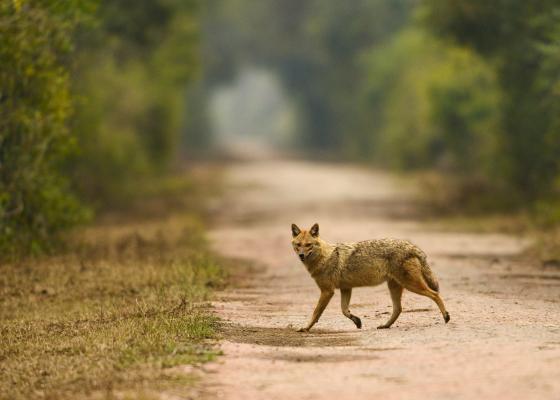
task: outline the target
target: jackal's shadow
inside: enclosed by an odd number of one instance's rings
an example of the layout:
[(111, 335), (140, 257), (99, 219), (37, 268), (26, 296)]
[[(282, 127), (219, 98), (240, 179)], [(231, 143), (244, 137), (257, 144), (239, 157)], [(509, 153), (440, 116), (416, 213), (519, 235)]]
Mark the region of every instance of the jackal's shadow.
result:
[(310, 332), (306, 333), (297, 332), (292, 328), (274, 328), (251, 326), (243, 326), (236, 324), (226, 323), (222, 325), (220, 330), (224, 338), (233, 342), (281, 347), (315, 347), (338, 346), (352, 346), (357, 343), (357, 339), (356, 333), (345, 331), (318, 329), (314, 329)]

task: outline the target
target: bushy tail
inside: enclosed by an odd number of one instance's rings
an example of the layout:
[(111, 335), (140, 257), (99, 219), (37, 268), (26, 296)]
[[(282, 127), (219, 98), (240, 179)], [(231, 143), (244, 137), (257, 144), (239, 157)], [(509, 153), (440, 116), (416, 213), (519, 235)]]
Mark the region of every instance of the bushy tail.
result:
[(427, 256), (422, 250), (415, 246), (411, 250), (408, 254), (409, 257), (414, 257), (418, 259), (421, 265), (421, 272), (429, 288), (439, 293), (439, 284), (437, 279), (435, 275), (432, 271), (427, 261)]
[(432, 271), (427, 261), (425, 253), (418, 249), (415, 249), (414, 256), (418, 258), (420, 262), (421, 266), (421, 271), (424, 278), (429, 287), (434, 291), (439, 292), (439, 284), (437, 279), (435, 275)]
[(432, 271), (425, 259), (421, 261), (421, 271), (426, 281), (426, 282), (431, 289), (437, 292), (439, 292), (439, 284), (437, 279), (435, 275)]

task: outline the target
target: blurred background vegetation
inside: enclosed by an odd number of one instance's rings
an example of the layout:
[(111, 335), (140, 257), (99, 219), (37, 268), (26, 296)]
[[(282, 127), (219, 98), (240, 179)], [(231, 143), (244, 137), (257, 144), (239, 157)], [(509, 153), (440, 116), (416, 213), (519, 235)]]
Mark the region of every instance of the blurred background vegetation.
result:
[[(275, 142), (297, 149), (307, 157), (324, 157), (368, 163), (375, 166), (405, 171), (418, 171), (438, 210), (455, 213), (524, 212), (542, 225), (554, 225), (560, 221), (560, 0), (521, 1), (437, 0), (358, 0), (343, 2), (333, 0), (277, 1), (228, 0), (210, 2), (205, 14), (201, 39), (204, 79), (198, 90), (198, 104), (213, 104), (210, 99), (225, 88), (237, 94), (237, 117), (205, 131), (190, 129), (190, 135), (220, 138), (227, 134), (222, 127), (237, 124), (241, 115), (250, 111), (251, 94), (258, 88), (256, 80), (241, 90), (232, 85), (250, 81), (245, 74), (252, 69), (268, 73), (288, 106), (282, 138), (269, 129), (277, 117), (273, 115), (258, 129), (245, 129), (246, 135), (256, 130), (263, 136), (274, 136)], [(210, 106), (210, 121), (218, 119)]]
[(399, 170), (435, 174), (437, 179), (426, 180), (425, 186), (439, 195), (439, 205), (454, 212), (527, 211), (544, 225), (560, 222), (560, 1), (404, 0), (138, 0), (133, 3), (122, 0), (1, 0), (0, 7), (0, 248), (1, 254), (37, 253), (51, 248), (67, 228), (91, 219), (95, 212), (124, 207), (150, 183), (156, 181), (185, 160), (207, 156), (217, 147), (233, 148), (257, 140), (307, 157), (354, 161)]
[(196, 51), (198, 33), (195, 1), (169, 0), (109, 1), (87, 0), (1, 0), (0, 5), (0, 248), (1, 254), (39, 253), (59, 242), (59, 233), (76, 224), (90, 220), (92, 212), (123, 206), (135, 195), (141, 193), (146, 182), (168, 171), (176, 157), (183, 111), (185, 86), (192, 78), (198, 65)]

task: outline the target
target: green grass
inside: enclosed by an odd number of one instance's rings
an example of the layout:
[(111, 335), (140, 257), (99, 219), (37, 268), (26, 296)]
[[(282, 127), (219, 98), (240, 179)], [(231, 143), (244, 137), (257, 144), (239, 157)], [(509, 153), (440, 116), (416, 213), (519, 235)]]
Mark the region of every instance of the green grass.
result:
[(130, 397), (152, 397), (160, 391), (182, 385), (193, 378), (172, 368), (179, 365), (203, 362), (214, 358), (217, 352), (208, 342), (214, 335), (217, 322), (210, 312), (207, 303), (212, 288), (223, 284), (224, 274), (218, 262), (208, 251), (201, 224), (191, 211), (166, 212), (165, 217), (105, 224), (77, 233), (70, 251), (62, 255), (21, 261), (0, 266), (0, 399), (50, 398), (57, 399)]

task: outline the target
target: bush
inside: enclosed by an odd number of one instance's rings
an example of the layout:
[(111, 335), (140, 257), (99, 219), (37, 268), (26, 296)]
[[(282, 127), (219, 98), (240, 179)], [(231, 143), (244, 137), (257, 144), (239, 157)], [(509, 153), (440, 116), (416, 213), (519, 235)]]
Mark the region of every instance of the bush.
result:
[(19, 2), (4, 2), (0, 4), (0, 100), (1, 106), (0, 129), (0, 252), (5, 256), (23, 252), (35, 253), (49, 247), (58, 233), (85, 218), (88, 214), (69, 190), (68, 181), (60, 171), (60, 163), (76, 144), (65, 125), (72, 109), (66, 60), (72, 45), (71, 35), (77, 21), (80, 9), (73, 5), (63, 6), (47, 1), (23, 5)]
[(560, 199), (560, 189), (558, 182), (560, 175), (560, 120), (559, 71), (560, 8), (557, 0), (540, 0), (528, 2), (496, 2), (489, 6), (488, 1), (476, 0), (459, 0), (452, 2), (441, 0), (430, 0), (425, 3), (425, 18), (432, 30), (442, 37), (447, 37), (462, 45), (471, 48), (492, 65), (496, 73), (502, 100), (500, 111), (501, 118), (496, 134), (500, 136), (501, 153), (499, 158), (501, 179), (507, 184), (510, 197), (517, 207), (533, 207), (543, 200), (553, 203)]
[(127, 1), (74, 0), (63, 2), (52, 0), (29, 2), (15, 0), (0, 2), (0, 251), (4, 255), (37, 252), (50, 248), (56, 243), (60, 232), (86, 219), (90, 213), (83, 204), (112, 207), (137, 193), (139, 178), (153, 177), (166, 171), (174, 158), (178, 146), (186, 85), (195, 70), (196, 27), (194, 2), (141, 0), (131, 9)]
[(66, 168), (72, 177), (76, 191), (96, 208), (106, 209), (124, 204), (136, 193), (139, 184), (167, 171), (172, 161), (176, 159), (185, 101), (187, 84), (196, 70), (196, 38), (195, 10), (193, 2), (143, 0), (136, 3), (134, 10), (130, 10), (128, 1), (101, 1), (96, 17), (98, 24), (81, 29), (77, 48), (73, 84), (73, 91), (77, 100), (76, 112), (72, 120), (72, 128), (76, 135), (80, 151), (67, 161)]
[(444, 172), (458, 175), (489, 174), (496, 149), (495, 134), (498, 118), (499, 94), (491, 69), (474, 54), (466, 49), (448, 46), (418, 28), (411, 28), (402, 32), (384, 47), (373, 52), (369, 58), (369, 77), (366, 104), (378, 118), (371, 134), (375, 137), (374, 156), (385, 164), (404, 169), (436, 168)]

